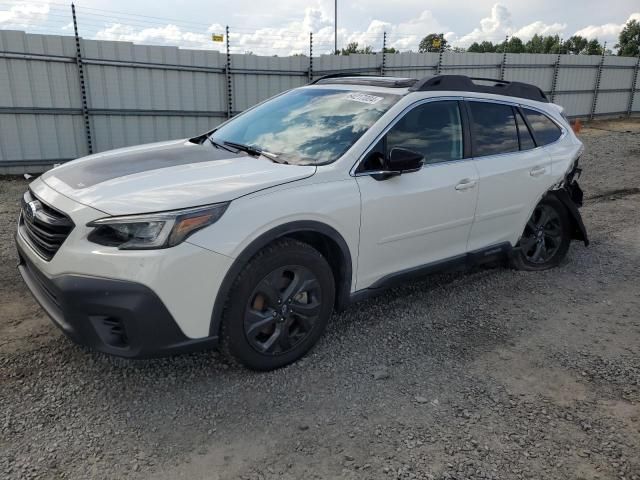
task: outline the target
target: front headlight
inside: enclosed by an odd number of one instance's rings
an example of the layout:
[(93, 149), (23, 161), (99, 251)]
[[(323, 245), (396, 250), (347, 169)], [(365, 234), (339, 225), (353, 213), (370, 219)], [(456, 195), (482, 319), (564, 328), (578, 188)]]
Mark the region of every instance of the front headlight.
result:
[(90, 222), (86, 226), (95, 228), (88, 236), (88, 241), (107, 246), (115, 246), (121, 249), (156, 249), (172, 247), (182, 242), (190, 235), (198, 230), (214, 223), (222, 216), (229, 204), (228, 202), (201, 207), (150, 214), (134, 215), (115, 217), (108, 217)]

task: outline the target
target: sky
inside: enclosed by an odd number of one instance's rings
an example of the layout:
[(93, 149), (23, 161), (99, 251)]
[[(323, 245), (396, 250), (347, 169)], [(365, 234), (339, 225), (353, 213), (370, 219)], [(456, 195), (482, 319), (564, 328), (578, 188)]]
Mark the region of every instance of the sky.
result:
[[(354, 41), (378, 50), (382, 47), (383, 33), (387, 32), (387, 45), (402, 50), (416, 50), (420, 39), (428, 33), (442, 33), (453, 46), (467, 47), (475, 41), (501, 42), (507, 35), (516, 36), (525, 41), (535, 34), (557, 34), (566, 39), (575, 34), (597, 39), (613, 47), (622, 28), (629, 19), (640, 19), (640, 0), (595, 0), (567, 1), (553, 0), (521, 1), (447, 0), (443, 2), (426, 2), (422, 0), (338, 0), (338, 47)], [(211, 33), (224, 33), (226, 24), (230, 27), (230, 45), (233, 53), (251, 52), (261, 55), (308, 53), (310, 32), (314, 33), (314, 53), (328, 53), (333, 49), (334, 33), (334, 0), (232, 0), (196, 0), (179, 2), (118, 0), (77, 0), (76, 5), (80, 35), (87, 38), (128, 41), (141, 44), (172, 45), (187, 48), (224, 50), (224, 43), (212, 42)], [(0, 29), (14, 29), (37, 33), (72, 35), (70, 4), (61, 1), (33, 0), (0, 0)]]

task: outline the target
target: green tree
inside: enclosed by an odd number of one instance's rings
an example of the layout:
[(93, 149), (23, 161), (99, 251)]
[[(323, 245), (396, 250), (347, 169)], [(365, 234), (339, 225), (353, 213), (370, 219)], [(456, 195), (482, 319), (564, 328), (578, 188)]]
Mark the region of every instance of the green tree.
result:
[(478, 42), (474, 42), (468, 47), (467, 52), (476, 53), (482, 53), (482, 51), (480, 45), (479, 46)]
[(560, 49), (560, 45), (561, 41), (558, 35), (550, 36), (543, 37), (543, 53), (559, 53)]
[(588, 41), (587, 39), (583, 37), (578, 35), (574, 35), (567, 40), (563, 45), (563, 54), (564, 52), (576, 55), (585, 53)]
[(495, 45), (490, 41), (485, 40), (480, 43), (476, 42), (470, 45), (470, 46), (467, 50), (468, 52), (481, 53), (492, 53), (496, 52), (498, 45)]
[(384, 53), (399, 53), (401, 52), (397, 49), (393, 47), (386, 47), (383, 49)]
[(358, 42), (350, 42), (346, 47), (341, 49), (340, 54), (345, 55), (354, 54), (358, 52)]
[(370, 54), (374, 53), (372, 46), (366, 46), (359, 48), (358, 42), (350, 42), (347, 47), (342, 49), (340, 52), (341, 55), (358, 54)]
[(544, 53), (544, 40), (542, 36), (535, 33), (534, 36), (530, 40), (526, 42), (525, 47), (525, 51), (528, 53)]
[(588, 41), (587, 45), (585, 49), (585, 54), (588, 55), (602, 55), (603, 53), (604, 47), (599, 43), (597, 39), (593, 39), (593, 40)]
[[(450, 48), (448, 43), (442, 34), (431, 33), (426, 36), (420, 41), (418, 49), (419, 53), (433, 52), (437, 52), (441, 50), (446, 50)], [(433, 46), (436, 39), (440, 39), (440, 48), (436, 48)]]
[(525, 45), (522, 40), (517, 37), (512, 37), (505, 41), (504, 41), (498, 45), (495, 45), (493, 51), (503, 53), (501, 52), (514, 53), (525, 53)]
[(636, 56), (640, 55), (640, 22), (634, 19), (628, 22), (619, 34), (618, 44), (614, 45), (618, 50), (618, 55), (625, 56)]

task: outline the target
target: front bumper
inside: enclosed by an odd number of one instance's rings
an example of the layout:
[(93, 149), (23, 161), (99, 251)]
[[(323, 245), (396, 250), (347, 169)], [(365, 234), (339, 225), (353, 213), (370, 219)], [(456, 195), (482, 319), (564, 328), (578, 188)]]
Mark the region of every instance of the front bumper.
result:
[(139, 283), (121, 280), (70, 274), (49, 278), (35, 267), (18, 243), (19, 264), (18, 268), (31, 293), (57, 326), (75, 342), (101, 352), (126, 358), (146, 358), (193, 351), (216, 346), (218, 338), (210, 337), (192, 339), (185, 336), (160, 298), (149, 288)]

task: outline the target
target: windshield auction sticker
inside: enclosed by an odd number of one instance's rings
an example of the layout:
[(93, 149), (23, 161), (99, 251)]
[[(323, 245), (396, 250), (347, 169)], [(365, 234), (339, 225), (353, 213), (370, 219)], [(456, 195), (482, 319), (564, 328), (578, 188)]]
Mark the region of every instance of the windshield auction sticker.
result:
[(363, 103), (370, 104), (375, 104), (384, 98), (377, 96), (361, 93), (351, 92), (346, 97), (346, 99)]

